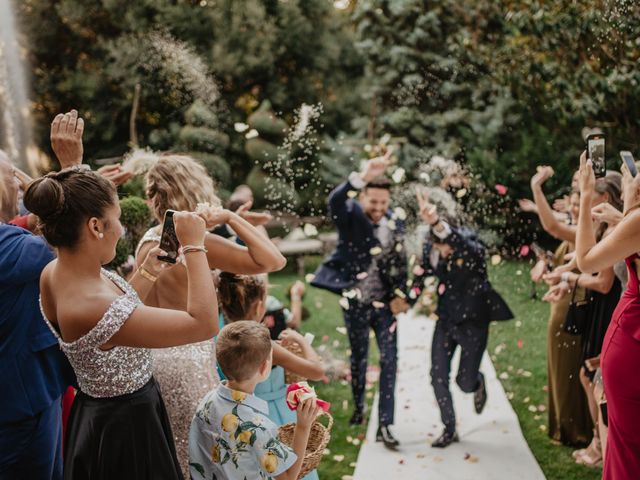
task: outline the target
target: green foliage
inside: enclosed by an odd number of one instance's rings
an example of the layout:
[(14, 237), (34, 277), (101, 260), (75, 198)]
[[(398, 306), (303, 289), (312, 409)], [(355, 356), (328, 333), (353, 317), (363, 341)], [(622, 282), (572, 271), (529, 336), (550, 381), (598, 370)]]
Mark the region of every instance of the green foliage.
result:
[(120, 200), (121, 215), (120, 220), (125, 230), (125, 234), (118, 242), (116, 246), (116, 256), (110, 265), (114, 268), (119, 268), (126, 263), (129, 256), (134, 254), (136, 246), (150, 225), (152, 219), (150, 210), (146, 203), (142, 198), (134, 196), (129, 196)]
[(217, 155), (200, 152), (188, 152), (189, 155), (198, 160), (204, 165), (209, 175), (216, 181), (218, 185), (228, 185), (231, 174), (229, 165), (227, 163), (224, 159)]
[[(16, 3), (32, 64), (37, 142), (48, 152), (48, 126), (54, 113), (75, 105), (86, 119), (85, 148), (89, 160), (123, 154), (131, 141), (157, 149), (215, 154), (227, 163), (230, 174), (217, 176), (227, 189), (243, 181), (268, 149), (271, 158), (282, 142), (282, 130), (293, 123), (293, 112), (303, 103), (324, 105), (318, 132), (324, 143), (320, 154), (302, 155), (296, 165), (295, 187), (302, 190), (304, 212), (322, 205), (327, 188), (344, 178), (344, 172), (364, 156), (363, 147), (387, 133), (396, 139), (398, 161), (411, 178), (417, 167), (435, 154), (459, 160), (491, 188), (497, 182), (507, 185), (512, 198), (528, 195), (527, 181), (538, 164), (551, 163), (556, 171), (554, 190), (567, 183), (584, 145), (579, 131), (585, 126), (600, 126), (606, 132), (608, 161), (614, 169), (618, 167), (617, 149), (636, 149), (640, 123), (635, 113), (640, 107), (640, 44), (636, 41), (640, 34), (640, 3), (623, 0), (587, 0), (579, 2), (528, 0), (362, 0), (341, 11), (325, 0), (260, 0), (203, 2), (163, 0), (128, 2), (121, 0), (27, 0)], [(128, 125), (135, 85), (141, 86), (136, 139), (130, 139)], [(250, 143), (232, 125), (245, 121), (261, 135)]]
[(222, 153), (228, 145), (229, 140), (226, 134), (216, 131), (206, 127), (198, 127), (187, 125), (180, 130), (179, 141), (191, 150), (197, 150), (214, 153)]

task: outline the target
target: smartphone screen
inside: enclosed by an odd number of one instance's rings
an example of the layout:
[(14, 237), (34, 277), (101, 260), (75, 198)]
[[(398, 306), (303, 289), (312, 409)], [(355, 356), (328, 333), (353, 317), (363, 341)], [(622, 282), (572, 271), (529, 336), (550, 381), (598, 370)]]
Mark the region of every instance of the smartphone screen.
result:
[(160, 248), (165, 251), (167, 255), (158, 257), (159, 260), (174, 264), (176, 263), (178, 256), (179, 243), (176, 235), (174, 222), (173, 221), (173, 214), (176, 213), (172, 210), (167, 210), (164, 217), (163, 226), (160, 243)]
[(603, 136), (599, 135), (595, 135), (588, 138), (588, 158), (592, 161), (594, 173), (596, 177), (603, 177), (606, 175), (605, 154), (605, 140)]
[(628, 151), (622, 151), (621, 150), (620, 155), (624, 163), (633, 177), (637, 176), (638, 172), (633, 155)]

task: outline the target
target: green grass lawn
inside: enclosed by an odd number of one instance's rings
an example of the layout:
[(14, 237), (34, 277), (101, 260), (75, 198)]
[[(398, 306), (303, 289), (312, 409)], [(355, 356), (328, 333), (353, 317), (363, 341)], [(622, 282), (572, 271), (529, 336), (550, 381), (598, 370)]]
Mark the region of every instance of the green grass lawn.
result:
[[(528, 277), (528, 265), (514, 262), (505, 262), (489, 270), (493, 284), (505, 297), (517, 317), (514, 321), (502, 322), (492, 326), (488, 349), (498, 374), (505, 372), (509, 377), (501, 380), (519, 419), (524, 435), (548, 480), (594, 480), (600, 478), (602, 472), (575, 464), (571, 456), (572, 449), (552, 444), (547, 435), (547, 411), (531, 413), (529, 406), (547, 406), (546, 340), (549, 306), (539, 300), (531, 300), (531, 283)], [(325, 480), (339, 480), (346, 476), (352, 475), (360, 446), (357, 439), (364, 436), (367, 427), (349, 428), (348, 421), (352, 412), (351, 392), (349, 386), (341, 382), (334, 382), (328, 385), (317, 384), (316, 388), (320, 397), (332, 403), (332, 412), (335, 422), (329, 447), (330, 454), (325, 457), (319, 469), (319, 476)], [(312, 332), (316, 338), (313, 345), (317, 348), (322, 345), (347, 360), (348, 339), (335, 328), (343, 326), (342, 312), (337, 303), (338, 297), (325, 291), (309, 287), (303, 303), (312, 315), (302, 325), (302, 331)], [(290, 265), (285, 271), (270, 276), (271, 292), (284, 300), (284, 289), (298, 278)], [(306, 265), (307, 272), (312, 272), (319, 262), (319, 258), (309, 258)], [(373, 341), (370, 351), (370, 360), (377, 365), (378, 352)], [(324, 335), (330, 338), (325, 342), (321, 341)], [(544, 292), (540, 286), (539, 297)], [(349, 403), (344, 410), (344, 400)]]

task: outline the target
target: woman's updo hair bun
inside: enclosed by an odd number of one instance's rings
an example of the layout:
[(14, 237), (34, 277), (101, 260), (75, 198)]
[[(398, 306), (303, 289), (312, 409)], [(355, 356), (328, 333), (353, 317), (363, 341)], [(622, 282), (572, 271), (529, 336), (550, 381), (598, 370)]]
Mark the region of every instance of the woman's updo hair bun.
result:
[(29, 196), (25, 195), (25, 206), (29, 211), (37, 216), (43, 221), (52, 220), (59, 216), (64, 212), (65, 200), (64, 190), (59, 182), (50, 174), (45, 176), (35, 180), (29, 187)]
[(219, 303), (227, 323), (242, 320), (260, 320), (248, 318), (254, 305), (258, 300), (262, 300), (266, 294), (266, 281), (264, 275), (239, 275), (227, 272), (221, 272), (218, 277), (217, 286)]
[(104, 177), (92, 171), (72, 168), (50, 173), (32, 182), (27, 189), (24, 195), (24, 206), (39, 218), (38, 226), (49, 244), (55, 247), (63, 247), (72, 248), (78, 243), (80, 236), (80, 227), (88, 219), (93, 217), (102, 218), (107, 208), (114, 205), (117, 200), (117, 193), (115, 185)]

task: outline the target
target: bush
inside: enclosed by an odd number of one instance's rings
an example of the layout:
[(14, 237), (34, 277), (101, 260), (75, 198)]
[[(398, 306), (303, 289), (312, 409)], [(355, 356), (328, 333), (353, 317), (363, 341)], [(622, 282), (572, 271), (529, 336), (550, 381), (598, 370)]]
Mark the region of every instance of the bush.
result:
[(223, 153), (229, 145), (229, 138), (226, 134), (204, 127), (198, 127), (187, 125), (182, 128), (179, 135), (179, 139), (189, 150), (197, 150), (212, 153)]

